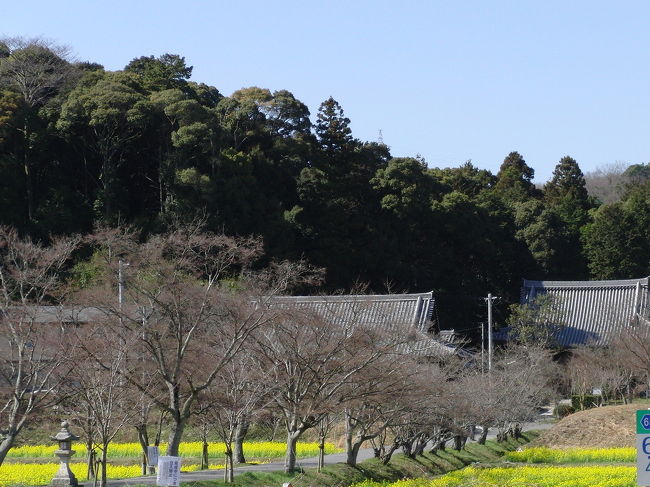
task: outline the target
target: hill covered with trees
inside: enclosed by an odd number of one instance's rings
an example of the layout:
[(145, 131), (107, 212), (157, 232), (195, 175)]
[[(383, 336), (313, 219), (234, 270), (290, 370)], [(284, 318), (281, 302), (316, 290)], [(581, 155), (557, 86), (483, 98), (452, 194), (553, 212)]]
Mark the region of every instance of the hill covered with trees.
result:
[(468, 163), (451, 168), (430, 168), (420, 157), (393, 157), (385, 144), (356, 140), (341, 106), (333, 97), (326, 98), (315, 115), (289, 91), (249, 87), (225, 96), (217, 88), (191, 80), (192, 69), (181, 55), (137, 56), (120, 71), (106, 71), (99, 63), (71, 61), (66, 49), (42, 40), (15, 38), (0, 41), (0, 222), (36, 239), (91, 231), (98, 226), (132, 225), (145, 235), (166, 231), (176, 223), (203, 217), (207, 229), (242, 236), (262, 236), (267, 259), (304, 259), (327, 270), (325, 289), (331, 291), (363, 285), (376, 292), (435, 290), (442, 328), (472, 329), (484, 318), (484, 296), (489, 292), (504, 298), (504, 302), (516, 302), (521, 278), (558, 279), (601, 279), (638, 277), (650, 274), (650, 167), (640, 164), (627, 169), (611, 192), (599, 181), (603, 202), (588, 193), (585, 178), (577, 161), (567, 155), (558, 162), (552, 177), (541, 189), (533, 185), (534, 171), (517, 151), (506, 155), (497, 175)]

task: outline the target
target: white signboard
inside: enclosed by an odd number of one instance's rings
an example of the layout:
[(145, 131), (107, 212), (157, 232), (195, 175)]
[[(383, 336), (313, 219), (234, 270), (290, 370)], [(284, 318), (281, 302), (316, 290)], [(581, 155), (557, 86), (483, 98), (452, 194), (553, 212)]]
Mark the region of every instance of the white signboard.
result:
[(180, 473), (181, 461), (180, 457), (170, 456), (160, 456), (158, 459), (158, 465), (156, 485), (159, 486), (174, 487), (178, 487), (180, 482)]
[(156, 467), (158, 463), (159, 453), (159, 447), (157, 446), (147, 446), (147, 454), (148, 466), (151, 467)]
[(650, 485), (650, 410), (637, 410), (636, 419), (636, 433), (637, 461), (637, 485), (646, 486)]

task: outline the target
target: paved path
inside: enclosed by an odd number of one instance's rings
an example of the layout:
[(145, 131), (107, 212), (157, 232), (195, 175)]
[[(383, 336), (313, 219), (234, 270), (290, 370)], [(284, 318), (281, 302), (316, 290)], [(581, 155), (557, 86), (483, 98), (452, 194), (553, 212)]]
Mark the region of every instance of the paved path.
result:
[[(223, 479), (223, 469), (211, 469), (201, 471), (181, 473), (181, 482), (190, 482), (194, 481)], [(284, 459), (265, 464), (237, 466), (235, 468), (235, 476), (244, 472), (267, 472), (282, 471), (284, 468)], [(155, 485), (156, 480), (156, 476), (137, 477), (119, 480), (108, 480), (108, 487), (119, 487), (130, 486), (139, 484), (146, 485)], [(311, 457), (313, 458), (300, 459), (296, 462), (298, 468), (307, 469), (315, 469), (318, 465), (318, 457)], [(345, 452), (326, 455), (325, 460), (326, 465), (345, 462), (346, 458)], [(525, 423), (523, 426), (524, 431), (535, 429), (547, 429), (552, 426), (552, 422), (538, 422), (534, 423)], [(359, 452), (358, 461), (360, 462), (372, 457), (373, 453), (372, 449), (361, 449)], [(497, 434), (491, 429), (487, 437), (492, 438)], [(92, 482), (87, 481), (83, 484), (87, 487), (92, 487)]]

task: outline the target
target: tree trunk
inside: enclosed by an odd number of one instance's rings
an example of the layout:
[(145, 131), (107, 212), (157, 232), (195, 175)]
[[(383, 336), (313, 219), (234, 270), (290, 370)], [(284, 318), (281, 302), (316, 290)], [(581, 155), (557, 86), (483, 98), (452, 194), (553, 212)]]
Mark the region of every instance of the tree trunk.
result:
[(148, 458), (148, 454), (147, 447), (149, 446), (147, 426), (146, 424), (141, 424), (135, 427), (138, 433), (138, 440), (142, 450), (142, 475), (147, 475), (147, 467), (149, 463)]
[(16, 437), (18, 433), (16, 432), (12, 432), (5, 434), (4, 438), (0, 444), (0, 464), (1, 466), (8, 452), (13, 445)]
[(202, 443), (201, 468), (199, 469), (204, 470), (209, 468), (209, 448), (208, 443), (206, 438), (204, 438)]
[(246, 463), (243, 448), (243, 444), (244, 440), (249, 428), (250, 424), (248, 420), (244, 419), (238, 423), (235, 430), (234, 441), (234, 462), (239, 464), (242, 463)]
[(178, 419), (172, 423), (169, 435), (169, 440), (167, 450), (167, 456), (179, 456), (179, 448), (183, 433), (186, 422), (186, 419)]
[(292, 432), (288, 432), (287, 437), (287, 443), (285, 461), (285, 467), (284, 469), (285, 473), (293, 473), (295, 469), (296, 459), (296, 447), (297, 441), (301, 435), (301, 431), (294, 431)]
[(506, 432), (501, 429), (499, 429), (496, 436), (497, 442), (500, 443), (505, 442), (507, 439), (507, 432)]
[(423, 437), (417, 440), (415, 444), (414, 452), (414, 457), (421, 456), (423, 455), (425, 447), (428, 442), (428, 438), (427, 436), (423, 436)]
[(351, 421), (351, 417), (348, 410), (346, 408), (345, 421), (345, 432), (346, 454), (346, 463), (350, 466), (354, 467), (357, 463), (358, 452), (360, 447), (360, 442), (354, 442), (353, 437), (354, 429)]
[(93, 448), (93, 442), (89, 440), (86, 442), (87, 456), (87, 479), (94, 479), (94, 472), (95, 456), (96, 454)]
[(107, 485), (107, 445), (105, 444), (104, 443), (101, 455), (101, 484), (100, 482), (101, 487), (106, 487)]
[(409, 439), (408, 440), (404, 440), (401, 444), (403, 452), (406, 456), (412, 459), (414, 458), (413, 451), (413, 445), (414, 441), (413, 439)]
[(234, 472), (233, 451), (231, 448), (227, 448), (225, 452), (225, 462), (224, 483), (230, 483), (234, 482)]
[(317, 472), (321, 472), (324, 466), (325, 448), (325, 439), (323, 438), (319, 440), (318, 448), (319, 446), (318, 462)]
[(462, 449), (463, 443), (463, 436), (461, 435), (455, 435), (454, 438), (454, 450), (459, 451)]
[(393, 453), (399, 448), (400, 444), (398, 443), (393, 443), (390, 448), (385, 453), (382, 457), (381, 460), (383, 465), (387, 465), (392, 457)]
[(481, 433), (479, 437), (478, 444), (483, 445), (487, 442), (486, 441), (489, 429), (487, 426), (483, 426), (482, 432)]
[(234, 482), (234, 469), (233, 454), (231, 449), (229, 454), (227, 460), (229, 464), (229, 481), (230, 483)]

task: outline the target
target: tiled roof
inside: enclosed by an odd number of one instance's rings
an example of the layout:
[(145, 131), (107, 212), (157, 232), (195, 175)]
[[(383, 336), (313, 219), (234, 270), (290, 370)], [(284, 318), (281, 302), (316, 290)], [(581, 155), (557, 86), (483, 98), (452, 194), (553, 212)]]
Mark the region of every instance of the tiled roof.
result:
[(331, 322), (347, 327), (360, 326), (366, 326), (388, 331), (392, 328), (402, 326), (412, 327), (415, 333), (414, 338), (407, 346), (409, 352), (421, 355), (454, 354), (456, 349), (430, 337), (428, 333), (432, 324), (435, 302), (432, 292), (415, 294), (371, 295), (298, 296), (283, 296), (275, 297), (270, 300), (270, 305), (296, 309), (302, 309), (316, 314)]
[(433, 315), (435, 302), (432, 292), (416, 294), (373, 295), (298, 296), (279, 296), (272, 299), (273, 304), (295, 308), (304, 308), (317, 313), (324, 318), (340, 324), (360, 324), (381, 327), (393, 326), (397, 324), (408, 324), (423, 332), (427, 332)]
[(560, 346), (570, 346), (588, 343), (598, 345), (606, 344), (617, 333), (636, 319), (648, 320), (649, 298), (648, 292), (649, 278), (640, 279), (596, 281), (544, 281), (524, 280), (521, 298), (521, 304), (532, 304), (538, 295), (553, 295), (553, 304), (557, 327), (554, 337)]

